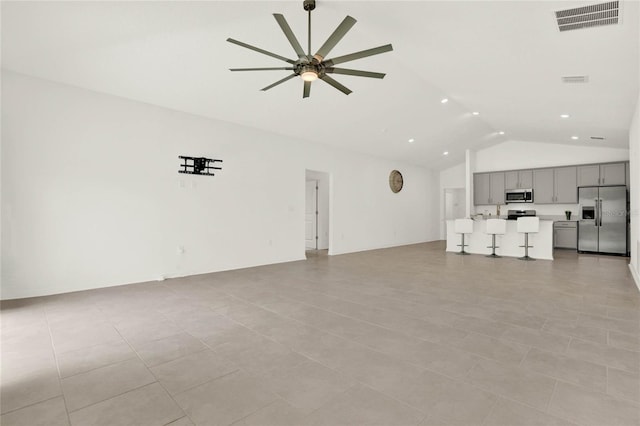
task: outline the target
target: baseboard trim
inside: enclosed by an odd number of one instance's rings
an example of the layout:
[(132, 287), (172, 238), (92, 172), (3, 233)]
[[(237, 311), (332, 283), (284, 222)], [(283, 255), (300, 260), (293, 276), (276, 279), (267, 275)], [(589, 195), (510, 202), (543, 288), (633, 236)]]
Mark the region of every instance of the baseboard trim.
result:
[(632, 276), (637, 287), (639, 292), (640, 292), (640, 275), (639, 275), (637, 270), (635, 269), (631, 263), (629, 263), (629, 268), (631, 272)]

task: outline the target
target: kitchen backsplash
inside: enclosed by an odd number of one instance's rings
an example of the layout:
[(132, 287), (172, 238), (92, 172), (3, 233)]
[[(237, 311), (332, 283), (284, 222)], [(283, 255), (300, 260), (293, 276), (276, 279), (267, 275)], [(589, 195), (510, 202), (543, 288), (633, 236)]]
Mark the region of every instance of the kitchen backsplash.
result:
[[(516, 210), (520, 209), (531, 210), (536, 210), (536, 214), (539, 216), (564, 216), (566, 211), (572, 211), (572, 218), (577, 218), (579, 211), (579, 204), (555, 204), (551, 205), (547, 204), (523, 203), (511, 203), (507, 205), (507, 204), (500, 205), (500, 215), (506, 215), (508, 209)], [(475, 214), (496, 215), (496, 206), (475, 206)]]

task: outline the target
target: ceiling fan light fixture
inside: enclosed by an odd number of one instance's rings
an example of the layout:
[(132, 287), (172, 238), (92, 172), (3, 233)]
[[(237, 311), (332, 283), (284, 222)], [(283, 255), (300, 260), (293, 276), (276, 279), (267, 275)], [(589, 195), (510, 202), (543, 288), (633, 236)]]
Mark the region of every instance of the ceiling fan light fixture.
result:
[(312, 70), (306, 70), (301, 73), (301, 76), (304, 81), (310, 82), (314, 81), (318, 79), (318, 75), (316, 71)]

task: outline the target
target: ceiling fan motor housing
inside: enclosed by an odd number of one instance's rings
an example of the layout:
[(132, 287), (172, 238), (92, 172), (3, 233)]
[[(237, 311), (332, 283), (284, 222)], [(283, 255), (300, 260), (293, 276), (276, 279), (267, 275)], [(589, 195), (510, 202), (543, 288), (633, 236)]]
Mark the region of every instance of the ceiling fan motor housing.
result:
[(311, 11), (315, 9), (316, 5), (316, 1), (314, 0), (304, 0), (303, 5), (304, 10), (309, 11)]

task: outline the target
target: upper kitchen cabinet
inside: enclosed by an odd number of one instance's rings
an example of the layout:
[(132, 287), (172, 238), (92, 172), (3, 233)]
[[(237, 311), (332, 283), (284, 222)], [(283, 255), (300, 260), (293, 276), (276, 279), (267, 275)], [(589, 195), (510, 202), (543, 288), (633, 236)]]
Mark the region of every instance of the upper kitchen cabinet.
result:
[(573, 204), (577, 202), (577, 167), (563, 167), (554, 169), (555, 200), (555, 203)]
[(560, 167), (562, 168), (539, 169), (533, 171), (533, 179), (534, 201), (537, 204), (554, 204), (558, 203), (569, 204), (577, 203), (577, 172), (576, 167)]
[(610, 164), (600, 164), (600, 185), (626, 185), (626, 163), (612, 163)]
[(504, 203), (505, 181), (505, 176), (504, 172), (495, 172), (493, 173), (482, 173), (474, 174), (474, 205), (502, 204)]
[(490, 177), (488, 173), (481, 174), (474, 174), (474, 205), (490, 204)]
[(626, 163), (622, 162), (623, 163), (615, 163), (594, 165), (578, 166), (578, 180), (577, 182), (579, 187), (584, 186), (617, 185), (626, 185)]
[(521, 170), (517, 171), (513, 171), (505, 172), (505, 189), (529, 189), (533, 187), (533, 174), (532, 170)]
[(600, 166), (596, 164), (596, 165), (577, 166), (577, 180), (578, 186), (598, 186), (600, 181)]
[(554, 169), (539, 169), (533, 171), (533, 195), (534, 203), (539, 204), (550, 204), (554, 203)]
[(505, 198), (505, 175), (502, 171), (498, 173), (490, 173), (490, 200), (491, 204), (504, 204)]

